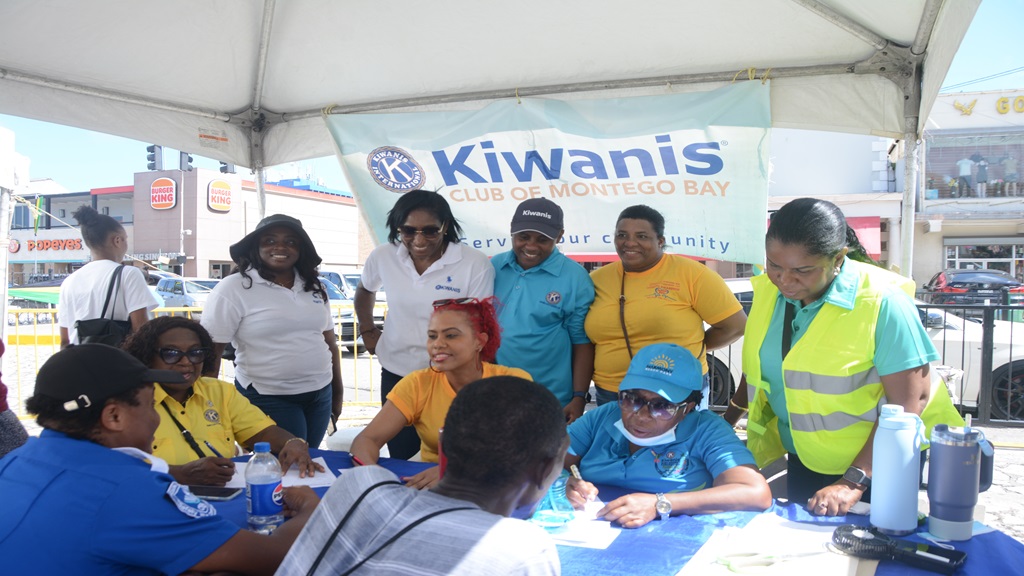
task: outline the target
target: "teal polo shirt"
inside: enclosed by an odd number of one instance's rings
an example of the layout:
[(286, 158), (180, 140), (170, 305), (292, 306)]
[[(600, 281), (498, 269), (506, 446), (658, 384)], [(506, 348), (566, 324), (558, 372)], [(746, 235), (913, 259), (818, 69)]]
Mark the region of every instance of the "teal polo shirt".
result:
[[(759, 352), (762, 379), (769, 383), (768, 401), (778, 418), (778, 427), (783, 445), (789, 453), (796, 453), (791, 433), (789, 413), (783, 388), (781, 345), (786, 302), (790, 302), (796, 307), (792, 328), (792, 347), (799, 341), (824, 304), (829, 304), (852, 311), (859, 285), (859, 276), (852, 266), (846, 266), (844, 260), (844, 266), (821, 298), (804, 307), (800, 301), (787, 299), (779, 292), (768, 331)], [(908, 296), (894, 286), (882, 299), (875, 334), (875, 353), (873, 361), (879, 375), (884, 376), (923, 365), (941, 359), (920, 320), (916, 306)], [(835, 335), (835, 337), (849, 337), (849, 335)]]
[(572, 345), (590, 343), (584, 328), (584, 321), (595, 296), (594, 285), (584, 267), (564, 256), (556, 247), (549, 257), (539, 265), (525, 270), (517, 263), (514, 253), (510, 251), (496, 255), (491, 261), (495, 270), (494, 293), (498, 300), (497, 309), (501, 331), (501, 344), (497, 354), (497, 364), (525, 369), (534, 380), (551, 390), (564, 406), (572, 400)]
[(568, 426), (570, 453), (582, 457), (579, 466), (583, 478), (592, 483), (612, 485), (645, 493), (661, 493), (695, 491), (712, 487), (715, 478), (728, 469), (741, 465), (754, 465), (754, 458), (730, 426), (718, 415), (710, 411), (695, 411), (687, 415), (675, 426), (675, 440), (658, 446), (642, 447), (630, 454), (630, 441), (613, 425), (622, 418), (618, 402), (605, 404), (588, 412)]

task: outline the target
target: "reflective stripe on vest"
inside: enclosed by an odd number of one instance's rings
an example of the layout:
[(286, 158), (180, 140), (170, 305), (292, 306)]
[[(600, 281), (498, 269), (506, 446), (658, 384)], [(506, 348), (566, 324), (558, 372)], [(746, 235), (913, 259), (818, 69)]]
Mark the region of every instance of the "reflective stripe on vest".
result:
[(876, 369), (873, 365), (868, 371), (845, 376), (818, 375), (805, 372), (800, 372), (789, 370), (785, 372), (784, 379), (787, 387), (792, 390), (813, 390), (820, 394), (838, 395), (853, 392), (864, 386), (881, 381)]

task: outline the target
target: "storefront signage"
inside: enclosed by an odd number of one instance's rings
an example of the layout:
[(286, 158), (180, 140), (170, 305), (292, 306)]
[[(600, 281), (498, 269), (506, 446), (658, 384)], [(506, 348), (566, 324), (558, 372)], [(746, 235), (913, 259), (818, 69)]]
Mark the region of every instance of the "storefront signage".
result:
[(208, 206), (211, 211), (218, 212), (227, 212), (231, 210), (232, 192), (231, 184), (227, 181), (222, 179), (217, 179), (210, 182), (208, 186)]
[(16, 239), (11, 239), (8, 248), (9, 252), (13, 254), (18, 252), (21, 246), (19, 241)]
[(176, 182), (169, 178), (162, 177), (155, 179), (151, 185), (151, 208), (158, 210), (165, 210), (174, 208), (176, 205), (177, 197)]
[(53, 240), (29, 240), (25, 241), (25, 246), (28, 251), (63, 250), (81, 250), (83, 246), (81, 239), (55, 239)]
[(1011, 110), (1016, 113), (1024, 113), (1024, 94), (1015, 98), (1002, 97), (996, 100), (996, 109), (999, 114), (1008, 114)]

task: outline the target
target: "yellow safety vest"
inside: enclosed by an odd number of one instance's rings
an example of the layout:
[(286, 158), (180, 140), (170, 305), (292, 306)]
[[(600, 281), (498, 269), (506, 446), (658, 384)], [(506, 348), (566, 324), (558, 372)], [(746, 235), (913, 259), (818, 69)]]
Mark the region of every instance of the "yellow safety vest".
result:
[[(886, 270), (847, 259), (844, 266), (852, 266), (858, 272), (859, 282), (852, 311), (825, 302), (803, 336), (791, 349), (782, 366), (785, 395), (794, 445), (801, 460), (811, 470), (824, 474), (843, 474), (862, 449), (876, 422), (878, 409), (885, 401), (884, 390), (873, 362), (878, 311), (888, 286), (896, 286), (906, 291), (907, 280)], [(755, 294), (744, 334), (743, 365), (749, 387), (748, 446), (761, 468), (785, 453), (778, 431), (777, 418), (767, 401), (768, 383), (761, 378), (759, 354), (777, 301), (778, 290), (765, 274), (751, 279)], [(922, 416), (929, 435), (935, 424), (963, 425), (963, 421), (953, 405), (947, 390), (936, 372), (932, 371), (931, 395)]]

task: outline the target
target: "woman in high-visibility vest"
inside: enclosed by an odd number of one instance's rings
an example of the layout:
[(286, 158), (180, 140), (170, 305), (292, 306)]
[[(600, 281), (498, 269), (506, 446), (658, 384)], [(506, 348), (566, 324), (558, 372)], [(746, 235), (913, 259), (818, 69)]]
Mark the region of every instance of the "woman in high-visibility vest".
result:
[(913, 282), (880, 268), (851, 259), (852, 252), (867, 256), (838, 206), (823, 200), (804, 198), (787, 203), (773, 217), (766, 236), (766, 274), (753, 278), (754, 297), (744, 335), (743, 368), (746, 384), (735, 395), (725, 419), (734, 423), (748, 406), (748, 445), (761, 468), (788, 453), (787, 491), (790, 502), (805, 502), (812, 513), (820, 515), (842, 515), (863, 498), (869, 502), (872, 467), (872, 443), (880, 404), (901, 404), (907, 412), (919, 413), (929, 428), (938, 422), (962, 423), (938, 377), (931, 372), (929, 363), (940, 358), (924, 329), (912, 299)]

